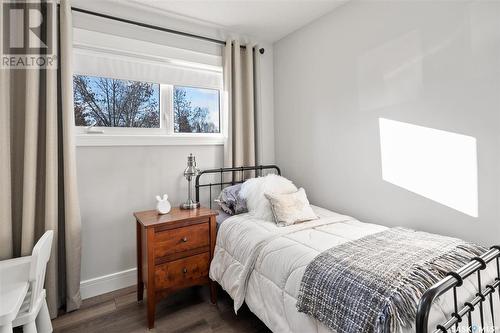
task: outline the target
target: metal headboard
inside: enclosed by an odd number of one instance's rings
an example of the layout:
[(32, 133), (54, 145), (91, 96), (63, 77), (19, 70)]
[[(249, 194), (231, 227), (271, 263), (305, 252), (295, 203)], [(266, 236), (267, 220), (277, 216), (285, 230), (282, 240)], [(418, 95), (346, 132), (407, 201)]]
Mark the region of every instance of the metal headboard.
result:
[[(203, 170), (196, 176), (195, 183), (195, 189), (196, 201), (200, 202), (200, 188), (209, 187), (209, 194), (210, 208), (212, 208), (212, 187), (219, 187), (221, 191), (226, 186), (233, 185), (244, 182), (245, 180), (263, 175), (263, 170), (274, 170), (276, 174), (281, 175), (281, 171), (279, 167), (275, 165), (261, 165), (257, 166), (252, 166), (232, 167), (213, 169)], [(220, 176), (218, 182), (200, 183), (201, 176), (217, 174)], [(253, 177), (251, 176), (253, 171)]]

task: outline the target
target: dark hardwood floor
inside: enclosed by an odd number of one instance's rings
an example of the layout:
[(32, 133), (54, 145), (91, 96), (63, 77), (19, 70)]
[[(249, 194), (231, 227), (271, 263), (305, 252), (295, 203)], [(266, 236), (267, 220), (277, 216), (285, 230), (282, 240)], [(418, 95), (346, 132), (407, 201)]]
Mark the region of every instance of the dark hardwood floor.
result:
[(233, 310), (233, 302), (227, 294), (219, 290), (218, 301), (217, 305), (210, 304), (208, 287), (195, 287), (178, 292), (159, 302), (157, 306), (155, 326), (155, 330), (148, 330), (146, 321), (145, 302), (136, 303), (136, 289), (131, 287), (85, 300), (80, 310), (62, 315), (53, 321), (54, 333), (129, 333), (147, 332), (182, 333), (186, 332), (201, 333), (209, 332), (226, 333), (232, 332), (267, 333), (271, 331), (245, 306), (239, 310), (237, 316)]

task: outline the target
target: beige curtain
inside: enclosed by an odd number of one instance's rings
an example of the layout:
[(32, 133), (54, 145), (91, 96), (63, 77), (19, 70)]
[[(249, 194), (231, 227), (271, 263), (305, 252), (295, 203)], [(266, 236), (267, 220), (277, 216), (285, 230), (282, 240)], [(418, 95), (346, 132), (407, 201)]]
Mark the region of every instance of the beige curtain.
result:
[(224, 67), (224, 90), (226, 97), (226, 108), (228, 109), (226, 123), (226, 131), (227, 135), (224, 147), (224, 164), (226, 167), (251, 166), (256, 165), (256, 142), (255, 129), (256, 125), (255, 98), (255, 74), (256, 74), (253, 48), (252, 45), (246, 45), (246, 48), (241, 48), (239, 42), (235, 40), (227, 40), (223, 55)]
[[(51, 34), (48, 27), (45, 33), (49, 36), (55, 36), (56, 40), (48, 39), (55, 47), (57, 58), (57, 68), (37, 69), (0, 69), (0, 134), (1, 138), (0, 149), (0, 212), (1, 216), (0, 237), (0, 259), (29, 255), (35, 243), (45, 230), (55, 230), (55, 235), (51, 258), (48, 265), (45, 287), (51, 316), (55, 317), (59, 308), (64, 304), (69, 311), (79, 308), (81, 301), (79, 288), (80, 280), (80, 255), (81, 251), (80, 214), (77, 192), (75, 151), (73, 129), (74, 125), (72, 79), (72, 28), (70, 4), (67, 0), (62, 0), (59, 8), (51, 2), (55, 23), (55, 33)], [(50, 20), (49, 11), (44, 11), (44, 20)]]

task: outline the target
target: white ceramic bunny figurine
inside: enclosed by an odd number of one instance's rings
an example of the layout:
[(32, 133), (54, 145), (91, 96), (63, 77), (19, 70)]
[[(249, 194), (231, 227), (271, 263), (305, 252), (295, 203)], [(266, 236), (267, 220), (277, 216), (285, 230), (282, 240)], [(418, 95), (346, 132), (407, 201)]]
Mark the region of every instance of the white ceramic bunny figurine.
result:
[(156, 207), (159, 214), (166, 214), (170, 212), (171, 208), (171, 206), (168, 200), (168, 195), (166, 194), (164, 194), (162, 199), (159, 195), (156, 196), (157, 202), (157, 207)]

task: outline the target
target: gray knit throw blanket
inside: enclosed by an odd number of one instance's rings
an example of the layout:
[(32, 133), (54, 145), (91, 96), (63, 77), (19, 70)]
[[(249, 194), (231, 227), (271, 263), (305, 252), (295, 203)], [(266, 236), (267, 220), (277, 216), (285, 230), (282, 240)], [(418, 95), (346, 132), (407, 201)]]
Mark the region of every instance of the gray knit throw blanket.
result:
[(297, 304), (298, 310), (312, 316), (337, 333), (392, 332), (400, 332), (403, 327), (412, 327), (415, 321), (418, 301), (426, 290), (445, 276), (447, 272), (458, 269), (473, 257), (481, 254), (485, 249), (481, 247), (458, 239), (400, 228), (393, 228), (336, 246), (318, 255), (307, 267), (301, 283)]

